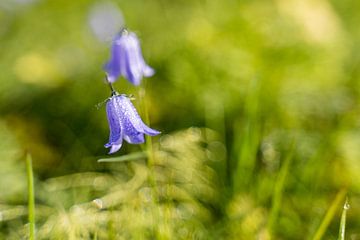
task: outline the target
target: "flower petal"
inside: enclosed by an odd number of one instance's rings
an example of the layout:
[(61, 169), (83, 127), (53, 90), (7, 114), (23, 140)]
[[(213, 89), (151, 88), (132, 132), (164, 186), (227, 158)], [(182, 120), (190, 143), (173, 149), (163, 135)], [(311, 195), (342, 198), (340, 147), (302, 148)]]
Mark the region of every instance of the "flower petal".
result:
[(144, 135), (145, 134), (152, 136), (159, 134), (160, 132), (153, 129), (144, 124), (130, 100), (129, 98), (123, 95), (118, 95), (111, 97), (107, 103), (106, 108), (110, 131), (109, 142), (104, 146), (107, 148), (111, 147), (109, 154), (113, 153), (119, 150), (122, 145), (123, 139), (129, 143), (134, 144), (139, 144), (145, 142)]
[[(126, 109), (127, 103), (123, 104), (124, 115), (122, 121), (122, 126), (124, 138), (126, 141), (132, 144), (137, 144), (142, 143), (144, 142), (144, 138), (143, 133), (139, 132), (133, 125), (129, 117), (129, 111), (130, 110)], [(126, 97), (122, 97), (122, 103), (124, 103), (128, 98)]]
[(112, 44), (110, 60), (104, 65), (104, 69), (106, 73), (109, 82), (115, 82), (121, 74), (134, 85), (140, 85), (142, 77), (149, 77), (153, 75), (155, 71), (149, 66), (145, 62), (141, 51), (141, 47), (138, 39), (136, 34), (132, 33), (122, 32), (115, 37)]
[(123, 134), (121, 118), (118, 116), (121, 116), (121, 108), (118, 102), (116, 97), (112, 97), (107, 103), (106, 107), (107, 117), (109, 125), (110, 132), (109, 141), (105, 146), (107, 148), (111, 146), (112, 147), (110, 153), (114, 153), (115, 149), (119, 150), (122, 144)]
[(123, 143), (119, 144), (116, 144), (112, 145), (110, 150), (109, 153), (110, 154), (112, 154), (118, 151), (119, 151), (120, 147), (121, 149), (122, 144)]
[(144, 143), (145, 139), (144, 138), (144, 134), (142, 133), (137, 132), (137, 134), (128, 135), (124, 135), (124, 138), (128, 143), (133, 144), (139, 144)]
[(131, 102), (127, 97), (123, 97), (122, 103), (124, 104), (124, 108), (127, 110), (125, 114), (127, 115), (126, 117), (131, 123), (134, 128), (139, 132), (147, 134), (151, 136), (154, 136), (160, 134), (160, 132), (153, 129), (152, 129), (143, 123), (135, 108)]
[(143, 76), (149, 77), (153, 75), (155, 72), (151, 67), (146, 64), (142, 54), (141, 47), (139, 41), (137, 37), (134, 33), (132, 33), (129, 35), (129, 39), (132, 39), (131, 44), (128, 45), (132, 48), (133, 56), (134, 60), (132, 61), (136, 62), (136, 65), (134, 64), (139, 72), (139, 75)]
[(151, 136), (155, 136), (161, 133), (162, 132), (153, 129), (149, 127), (143, 123), (142, 126), (143, 130), (143, 134), (144, 133)]
[(146, 77), (150, 77), (154, 75), (155, 73), (154, 69), (149, 66), (144, 62), (143, 69), (143, 75)]
[(138, 39), (134, 33), (129, 33), (127, 37), (127, 45), (126, 43), (127, 50), (126, 55), (127, 59), (126, 72), (129, 81), (130, 81), (135, 85), (139, 85), (141, 81), (143, 74), (142, 67), (142, 59), (141, 50)]

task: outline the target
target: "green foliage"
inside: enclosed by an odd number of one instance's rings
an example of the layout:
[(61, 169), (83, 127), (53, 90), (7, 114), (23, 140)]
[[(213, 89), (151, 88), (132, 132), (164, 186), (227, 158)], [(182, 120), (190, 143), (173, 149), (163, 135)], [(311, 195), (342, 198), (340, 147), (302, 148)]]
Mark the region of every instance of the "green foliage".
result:
[[(218, 1), (95, 1), (35, 0), (23, 1), (1, 0), (0, 5), (0, 70), (0, 239), (20, 239), (28, 234), (27, 185), (24, 152), (29, 151), (33, 158), (37, 235), (39, 239), (309, 239), (319, 236), (328, 239), (337, 239), (342, 204), (345, 194), (341, 189), (346, 189), (352, 206), (346, 217), (346, 237), (359, 238), (360, 142), (359, 99), (360, 53), (359, 2), (354, 0), (336, 1), (332, 0)], [(90, 28), (91, 13), (104, 4), (114, 9), (121, 8), (127, 26), (139, 34), (146, 61), (156, 70), (155, 76), (146, 80), (146, 102), (152, 127), (163, 132), (162, 136), (152, 139), (154, 152), (149, 168), (145, 154), (135, 155), (146, 148), (124, 144), (120, 154), (113, 156), (114, 163), (96, 161), (109, 158), (103, 146), (107, 139), (108, 130), (104, 107), (98, 110), (94, 106), (108, 97), (108, 90), (103, 81), (102, 66), (108, 56), (109, 42), (100, 42)], [(124, 93), (133, 94), (138, 90), (122, 79), (114, 85)], [(143, 96), (141, 91), (135, 95), (134, 105), (138, 105)], [(138, 106), (144, 118), (147, 113)]]
[(30, 154), (27, 154), (26, 159), (27, 174), (28, 190), (28, 210), (29, 230), (29, 238), (30, 240), (34, 240), (35, 238), (35, 200), (34, 185), (34, 181), (32, 165), (32, 159)]

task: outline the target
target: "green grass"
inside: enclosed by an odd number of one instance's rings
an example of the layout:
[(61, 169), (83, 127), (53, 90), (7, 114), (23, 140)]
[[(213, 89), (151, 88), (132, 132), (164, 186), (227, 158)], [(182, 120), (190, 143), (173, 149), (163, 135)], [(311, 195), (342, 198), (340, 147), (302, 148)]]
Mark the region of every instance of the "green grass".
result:
[[(202, 1), (140, 1), (79, 1), (6, 1), (0, 1), (0, 67), (0, 239), (21, 239), (34, 235), (36, 222), (36, 239), (267, 239), (344, 239), (359, 235), (360, 143), (359, 107), (360, 103), (360, 55), (359, 0), (286, 1), (224, 1), (220, 0)], [(110, 41), (99, 41), (91, 28), (96, 15), (105, 21), (117, 7), (121, 9), (127, 27), (139, 36), (145, 60), (157, 73), (138, 88), (121, 79), (113, 85), (120, 93), (135, 96), (132, 100), (145, 122), (163, 134), (146, 139), (147, 145), (132, 145), (125, 142), (119, 152), (110, 156), (104, 147), (109, 133), (104, 102), (109, 96), (109, 89), (104, 82), (102, 67), (109, 56)], [(21, 161), (25, 149), (29, 149), (34, 160), (33, 169)], [(341, 208), (347, 194), (351, 203), (351, 212)], [(34, 188), (36, 192), (36, 220), (34, 204)], [(110, 9), (105, 15), (95, 13)]]
[(343, 208), (342, 215), (341, 213), (341, 218), (339, 230), (339, 235), (338, 240), (345, 240), (346, 224), (346, 219), (347, 211), (349, 210), (350, 206), (348, 202), (348, 198), (346, 198)]
[[(341, 189), (337, 194), (335, 198), (331, 204), (324, 217), (313, 238), (313, 240), (318, 240), (322, 239), (330, 223), (336, 215), (337, 211), (346, 197), (347, 191), (346, 189)], [(345, 214), (345, 216), (344, 219), (346, 216)]]
[(35, 238), (35, 196), (34, 181), (32, 165), (32, 159), (30, 154), (27, 154), (26, 157), (27, 180), (28, 184), (28, 211), (29, 231), (29, 238), (30, 240), (34, 240)]
[(275, 224), (278, 219), (278, 216), (281, 209), (282, 200), (283, 196), (284, 189), (286, 182), (286, 178), (289, 173), (294, 151), (294, 147), (297, 145), (293, 142), (291, 145), (290, 149), (287, 156), (286, 156), (283, 164), (280, 170), (279, 174), (275, 183), (274, 192), (272, 198), (272, 206), (270, 212), (270, 214), (268, 220), (268, 225), (269, 233), (272, 233)]

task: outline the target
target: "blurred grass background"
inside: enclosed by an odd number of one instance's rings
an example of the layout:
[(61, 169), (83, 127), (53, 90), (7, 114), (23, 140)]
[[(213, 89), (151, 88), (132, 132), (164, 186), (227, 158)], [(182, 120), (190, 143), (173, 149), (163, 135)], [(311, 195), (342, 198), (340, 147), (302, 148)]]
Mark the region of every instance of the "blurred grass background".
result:
[[(346, 234), (348, 239), (360, 239), (360, 122), (359, 93), (360, 55), (359, 0), (258, 0), (132, 1), (0, 0), (0, 173), (0, 239), (19, 239), (26, 235), (26, 186), (25, 151), (32, 153), (35, 176), (37, 235), (42, 239), (313, 239), (335, 199), (341, 200), (321, 236), (325, 239), (337, 239), (342, 207), (347, 194), (351, 206), (347, 214)], [(97, 164), (97, 159), (107, 156), (103, 146), (109, 136), (104, 107), (96, 110), (95, 105), (109, 96), (109, 91), (103, 80), (102, 66), (109, 56), (111, 35), (125, 23), (140, 36), (145, 60), (156, 69), (156, 76), (146, 80), (147, 98), (152, 127), (163, 132), (162, 136), (153, 139), (156, 167), (152, 173), (141, 159), (130, 163)], [(137, 95), (139, 91), (122, 78), (115, 85), (119, 92)], [(139, 151), (140, 147), (125, 144), (118, 155)], [(155, 179), (156, 187), (149, 183), (148, 176)]]

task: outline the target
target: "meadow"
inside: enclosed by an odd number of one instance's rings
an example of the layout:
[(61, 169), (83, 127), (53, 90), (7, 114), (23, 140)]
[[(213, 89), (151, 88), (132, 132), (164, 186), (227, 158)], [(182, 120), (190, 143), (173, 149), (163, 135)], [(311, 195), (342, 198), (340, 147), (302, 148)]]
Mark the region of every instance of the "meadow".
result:
[[(360, 79), (360, 14), (360, 1), (352, 0), (170, 0), (149, 1), (101, 0), (0, 0), (0, 239), (243, 239), (278, 240), (360, 239)], [(113, 84), (117, 90), (130, 96), (139, 113), (151, 127), (161, 131), (161, 135), (146, 138), (146, 144), (136, 145), (124, 143), (119, 152), (110, 155), (104, 145), (110, 137), (104, 102), (111, 94), (104, 80), (103, 66), (109, 57), (112, 37), (124, 26), (136, 33), (140, 40), (144, 59), (155, 71), (154, 76), (144, 79), (139, 88), (122, 78)]]

